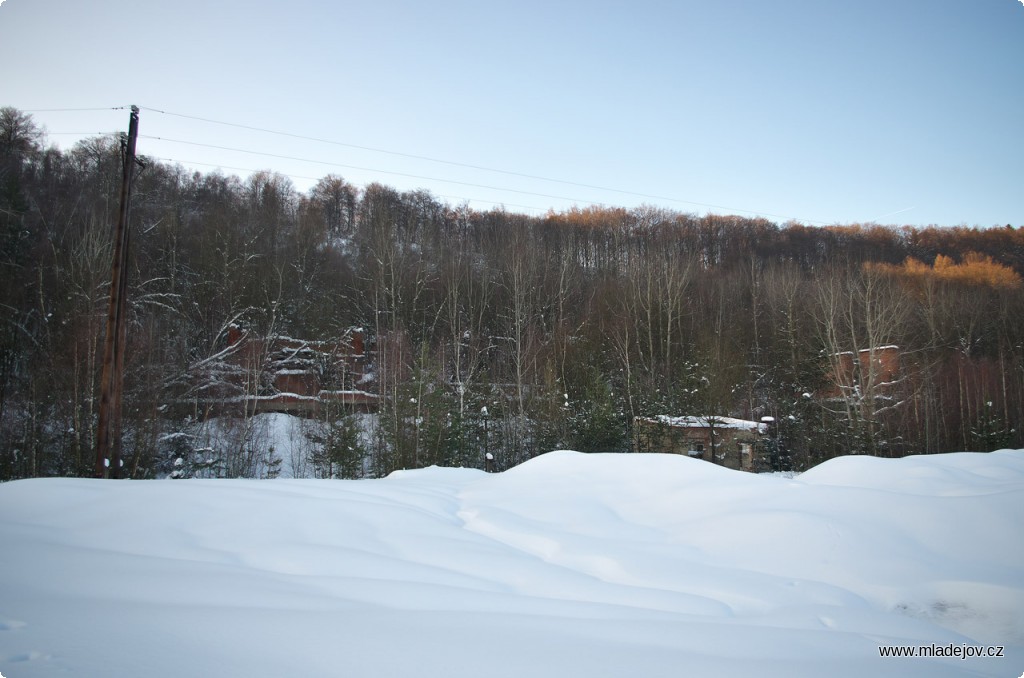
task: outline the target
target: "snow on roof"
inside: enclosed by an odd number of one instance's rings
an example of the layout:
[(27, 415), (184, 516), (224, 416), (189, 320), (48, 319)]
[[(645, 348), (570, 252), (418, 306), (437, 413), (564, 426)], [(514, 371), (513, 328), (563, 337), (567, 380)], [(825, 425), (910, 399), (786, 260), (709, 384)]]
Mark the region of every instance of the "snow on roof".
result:
[(760, 433), (767, 433), (767, 427), (764, 423), (728, 417), (712, 416), (680, 416), (658, 415), (658, 417), (644, 419), (653, 423), (658, 423), (679, 428), (712, 428), (746, 430), (756, 431)]

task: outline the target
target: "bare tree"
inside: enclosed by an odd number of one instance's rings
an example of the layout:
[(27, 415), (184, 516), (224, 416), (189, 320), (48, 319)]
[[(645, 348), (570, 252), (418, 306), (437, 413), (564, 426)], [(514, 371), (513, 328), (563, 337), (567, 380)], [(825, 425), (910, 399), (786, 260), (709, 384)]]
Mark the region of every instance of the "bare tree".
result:
[(833, 403), (839, 407), (832, 412), (842, 414), (847, 428), (846, 446), (850, 451), (879, 454), (889, 442), (882, 436), (885, 415), (908, 404), (893, 381), (894, 376), (883, 354), (898, 350), (897, 345), (906, 328), (910, 309), (909, 301), (901, 288), (890, 278), (870, 269), (840, 270), (818, 286), (816, 313), (819, 338), (827, 353), (833, 379), (837, 389)]

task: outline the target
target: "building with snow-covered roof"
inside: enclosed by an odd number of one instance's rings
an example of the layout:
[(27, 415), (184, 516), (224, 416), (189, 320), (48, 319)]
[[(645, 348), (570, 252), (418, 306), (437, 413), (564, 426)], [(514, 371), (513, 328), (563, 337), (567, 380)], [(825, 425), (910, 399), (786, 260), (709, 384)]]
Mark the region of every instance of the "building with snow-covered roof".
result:
[(760, 445), (767, 435), (767, 425), (763, 423), (721, 416), (672, 416), (662, 415), (654, 417), (635, 417), (634, 422), (634, 449), (639, 452), (682, 454), (734, 469), (753, 471), (759, 467), (757, 456), (759, 452)]
[(226, 334), (227, 345), (216, 355), (195, 365), (195, 382), (190, 395), (183, 402), (217, 413), (239, 411), (247, 415), (265, 412), (278, 412), (303, 416), (314, 416), (331, 406), (350, 412), (372, 412), (378, 409), (380, 397), (373, 390), (372, 351), (368, 349), (364, 331), (360, 328), (351, 328), (333, 341), (304, 340), (280, 335), (266, 336), (252, 335), (233, 325)]
[(852, 351), (839, 352), (832, 355), (829, 376), (828, 385), (819, 395), (826, 399), (842, 398), (851, 394), (870, 395), (870, 397), (887, 396), (901, 376), (901, 350), (899, 346), (887, 345), (859, 350), (856, 354)]

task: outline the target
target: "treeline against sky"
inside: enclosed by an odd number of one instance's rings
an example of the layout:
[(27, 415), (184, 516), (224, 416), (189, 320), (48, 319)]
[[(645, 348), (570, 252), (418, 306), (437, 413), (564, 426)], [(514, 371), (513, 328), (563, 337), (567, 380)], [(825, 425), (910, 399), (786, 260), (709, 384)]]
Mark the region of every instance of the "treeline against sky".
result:
[[(133, 191), (124, 435), (131, 476), (153, 477), (190, 452), (187, 433), (221, 409), (211, 406), (212, 376), (202, 368), (225, 348), (229, 329), (314, 340), (340, 338), (350, 327), (364, 327), (373, 352), (372, 379), (361, 386), (384, 396), (377, 429), (355, 437), (343, 412), (326, 413), (319, 441), (336, 449), (324, 475), (377, 475), (398, 469), (447, 463), (503, 469), (551, 449), (629, 451), (634, 418), (665, 414), (770, 417), (786, 463), (800, 469), (841, 453), (896, 455), (1023, 446), (1024, 358), (1024, 229), (1012, 228), (845, 226), (816, 227), (731, 216), (698, 216), (654, 207), (577, 209), (539, 216), (447, 205), (425, 192), (399, 192), (382, 184), (354, 187), (339, 176), (326, 176), (305, 194), (279, 173), (261, 172), (247, 179), (193, 172), (145, 158)], [(65, 152), (45, 145), (29, 115), (2, 108), (0, 146), (0, 478), (91, 474), (102, 346), (121, 173), (119, 140), (97, 136)], [(841, 356), (898, 346), (898, 369), (876, 370), (866, 363), (852, 374)], [(248, 476), (255, 467), (235, 464), (227, 474)], [(253, 393), (268, 388), (254, 378)], [(204, 449), (207, 457), (230, 452)]]

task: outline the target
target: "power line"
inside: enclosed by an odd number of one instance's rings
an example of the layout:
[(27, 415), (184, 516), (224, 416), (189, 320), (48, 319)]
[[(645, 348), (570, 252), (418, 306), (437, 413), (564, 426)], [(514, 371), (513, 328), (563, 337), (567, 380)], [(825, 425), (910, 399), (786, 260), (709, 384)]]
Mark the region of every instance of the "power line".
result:
[[(760, 210), (753, 210), (625, 190), (507, 170), (378, 148), (247, 125), (146, 107), (141, 107), (145, 110), (165, 115), (275, 135), (403, 157), (471, 169), (496, 173), (541, 181), (567, 185), (653, 200), (664, 201), (720, 210), (768, 216), (783, 219), (796, 219), (790, 216), (772, 213)], [(392, 172), (392, 174), (414, 178), (436, 179)], [(566, 199), (539, 193), (529, 193), (536, 196)], [(798, 219), (810, 223), (827, 223), (814, 220)], [(488, 187), (492, 190), (507, 190)], [(477, 184), (470, 184), (479, 187), (485, 187)]]
[[(711, 210), (721, 210), (819, 224), (828, 223), (819, 220), (801, 219), (787, 215), (758, 210), (754, 210), (621, 189), (472, 164), (311, 136), (182, 113), (178, 113), (150, 107), (139, 107), (145, 110), (162, 115), (268, 134), (378, 153), (481, 171), (635, 197), (650, 200), (688, 205)], [(600, 205), (604, 203), (532, 191), (526, 191), (482, 184), (366, 167), (307, 159), (290, 156), (150, 136), (146, 138), (224, 150), (337, 167), (453, 184), (587, 204)], [(93, 108), (30, 109), (25, 112), (61, 112), (122, 110), (129, 106)]]
[(299, 139), (392, 155), (471, 169), (498, 173), (537, 180), (560, 183), (601, 190), (612, 190), (575, 182), (549, 178), (518, 172), (435, 158), (428, 156), (407, 153), (297, 134), (264, 128), (216, 120), (202, 117), (176, 113), (155, 109), (145, 108), (143, 109), (167, 115), (265, 133)]
[[(256, 173), (262, 170), (204, 162), (150, 155), (144, 156), (159, 161), (209, 167), (248, 173)], [(507, 207), (533, 210), (539, 212), (546, 212), (548, 208), (490, 200), (446, 194), (435, 194), (437, 198), (482, 203)], [(323, 178), (291, 174), (282, 174), (280, 175), (293, 179), (317, 181)], [(366, 188), (365, 184), (353, 184), (352, 185), (362, 189)]]
[(379, 173), (410, 178), (448, 183), (464, 186), (542, 197), (551, 199), (592, 204), (602, 204), (592, 201), (569, 197), (475, 183), (379, 169), (353, 165), (298, 157), (224, 146), (146, 135), (139, 135), (143, 138), (227, 151), (236, 152), (334, 167)]
[(129, 106), (119, 106), (117, 107), (89, 108), (54, 108), (32, 109), (23, 109), (23, 112), (29, 113), (50, 112), (93, 112), (104, 111), (125, 110), (129, 108)]

